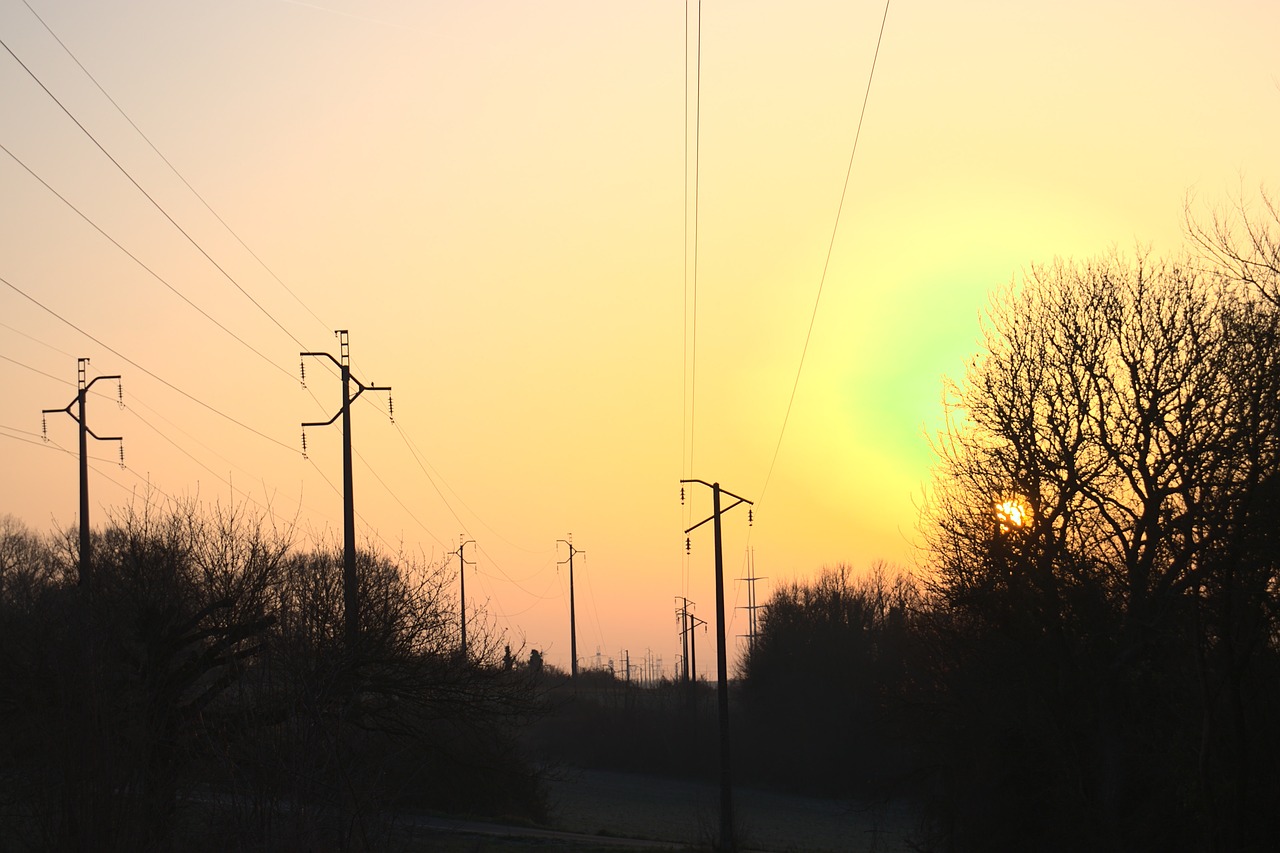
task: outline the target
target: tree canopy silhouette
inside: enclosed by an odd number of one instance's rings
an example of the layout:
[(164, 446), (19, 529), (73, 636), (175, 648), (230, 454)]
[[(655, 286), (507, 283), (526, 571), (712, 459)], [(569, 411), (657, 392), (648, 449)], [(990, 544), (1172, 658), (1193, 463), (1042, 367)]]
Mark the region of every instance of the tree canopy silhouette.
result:
[[(1276, 691), (1276, 583), (1280, 473), (1280, 341), (1276, 308), (1259, 288), (1225, 268), (1112, 254), (1095, 260), (1035, 266), (1025, 280), (994, 295), (982, 352), (947, 390), (947, 423), (936, 444), (940, 462), (926, 530), (944, 657), (938, 664), (942, 731), (936, 740), (943, 823), (955, 846), (987, 849), (1249, 849), (1277, 835), (1270, 803), (1278, 792), (1274, 774)], [(1017, 522), (996, 511), (1002, 505), (1019, 507)]]

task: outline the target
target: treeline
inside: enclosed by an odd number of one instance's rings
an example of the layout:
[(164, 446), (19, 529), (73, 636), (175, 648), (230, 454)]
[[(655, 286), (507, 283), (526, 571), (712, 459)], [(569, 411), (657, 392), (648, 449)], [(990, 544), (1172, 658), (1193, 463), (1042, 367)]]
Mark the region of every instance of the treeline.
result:
[(537, 703), (531, 673), (479, 619), (469, 630), (468, 656), (460, 657), (451, 576), (445, 568), (362, 551), (357, 556), (362, 620), (357, 640), (345, 641), (341, 550), (297, 548), (288, 533), (241, 511), (183, 505), (129, 511), (95, 536), (88, 586), (77, 585), (76, 538), (39, 536), (9, 517), (0, 521), (0, 848), (76, 850), (384, 849), (404, 835), (396, 816), (405, 809), (434, 809), (540, 818), (544, 808), (533, 770), (520, 755), (516, 734)]
[(842, 569), (780, 590), (763, 610), (762, 635), (741, 673), (754, 744), (780, 780), (852, 792), (911, 796), (927, 818), (921, 846), (938, 851), (1259, 851), (1280, 849), (1280, 438), (1280, 214), (1264, 197), (1261, 217), (1246, 209), (1190, 230), (1201, 252), (1175, 261), (1120, 256), (1045, 265), (992, 297), (983, 350), (947, 391), (947, 424), (935, 441), (940, 461), (924, 519), (925, 550), (916, 582), (883, 574), (857, 579)]

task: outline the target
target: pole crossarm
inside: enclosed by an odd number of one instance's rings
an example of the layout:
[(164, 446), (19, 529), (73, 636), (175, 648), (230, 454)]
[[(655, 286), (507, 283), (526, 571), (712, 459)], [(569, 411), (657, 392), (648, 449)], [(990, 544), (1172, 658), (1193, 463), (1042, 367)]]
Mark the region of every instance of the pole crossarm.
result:
[[(391, 392), (392, 388), (388, 386), (366, 385), (353, 375), (348, 373), (348, 380), (358, 388), (346, 402), (347, 406), (355, 402), (364, 391), (382, 391)], [(331, 418), (323, 422), (316, 422), (302, 423), (302, 427), (318, 427), (331, 425), (343, 414), (340, 408)], [(326, 357), (341, 369), (343, 365), (328, 352), (302, 352), (301, 357)]]
[[(744, 503), (753, 507), (754, 502), (715, 485), (700, 479), (681, 479), (680, 484), (700, 484), (713, 489), (718, 489), (721, 494), (735, 498), (735, 502), (719, 510), (720, 515)], [(685, 535), (712, 521), (717, 517), (714, 512), (712, 515), (684, 530)]]
[[(704, 480), (695, 478), (680, 479), (680, 484), (700, 484), (713, 489), (717, 488), (716, 484), (708, 482)], [(719, 490), (722, 495), (727, 495), (734, 498), (739, 502), (744, 502), (750, 504), (754, 502), (735, 494), (719, 486)]]
[[(84, 423), (72, 408), (78, 406), (80, 398), (78, 393), (77, 397), (72, 400), (63, 408), (41, 410), (42, 414), (59, 413), (65, 413), (82, 426), (89, 436), (101, 441), (124, 441), (121, 436), (99, 436), (85, 423)], [(85, 385), (83, 390), (86, 394), (93, 385), (100, 380), (121, 380), (121, 375), (106, 375), (96, 377)]]

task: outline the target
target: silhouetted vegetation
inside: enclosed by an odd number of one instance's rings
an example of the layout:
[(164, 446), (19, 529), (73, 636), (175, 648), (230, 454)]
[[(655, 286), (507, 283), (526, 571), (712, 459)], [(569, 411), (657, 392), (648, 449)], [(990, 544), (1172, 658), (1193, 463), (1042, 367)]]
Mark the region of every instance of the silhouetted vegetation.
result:
[[(1035, 269), (1023, 287), (1002, 292), (992, 308), (985, 353), (974, 360), (963, 383), (951, 388), (952, 421), (940, 440), (942, 463), (930, 531), (935, 585), (931, 624), (938, 635), (931, 756), (936, 772), (930, 796), (939, 837), (954, 849), (1268, 850), (1280, 836), (1273, 807), (1280, 789), (1274, 769), (1280, 756), (1273, 721), (1280, 710), (1276, 622), (1276, 517), (1280, 446), (1280, 381), (1277, 315), (1259, 291), (1229, 275), (1206, 273), (1195, 264), (1112, 258)], [(1017, 509), (998, 517), (995, 507), (1005, 501)]]
[(546, 683), (547, 712), (534, 723), (528, 735), (532, 752), (549, 765), (564, 763), (583, 768), (606, 769), (674, 777), (711, 778), (717, 766), (716, 716), (714, 686), (702, 682), (696, 685), (665, 679), (646, 687), (620, 679), (608, 670), (580, 669), (575, 684), (563, 673), (553, 673)]
[(909, 769), (910, 746), (902, 731), (900, 701), (909, 673), (913, 618), (918, 605), (918, 589), (909, 576), (892, 573), (883, 566), (856, 580), (848, 566), (822, 572), (815, 580), (780, 585), (763, 608), (758, 640), (741, 665), (744, 728), (750, 749), (743, 771), (756, 781), (812, 793), (880, 796), (900, 788)]
[(428, 808), (539, 817), (543, 807), (534, 774), (517, 750), (516, 727), (534, 708), (535, 694), (524, 667), (504, 667), (500, 637), (473, 628), (468, 660), (457, 654), (456, 618), (442, 570), (361, 551), (359, 559), (362, 611), (360, 641), (350, 648), (343, 641), (341, 554), (294, 549), (285, 534), (237, 513), (186, 506), (128, 514), (110, 524), (96, 542), (89, 588), (74, 585), (74, 548), (45, 540), (7, 518), (0, 533), (0, 767), (0, 806), (8, 844), (17, 849), (153, 850), (172, 849), (383, 849), (399, 809)]

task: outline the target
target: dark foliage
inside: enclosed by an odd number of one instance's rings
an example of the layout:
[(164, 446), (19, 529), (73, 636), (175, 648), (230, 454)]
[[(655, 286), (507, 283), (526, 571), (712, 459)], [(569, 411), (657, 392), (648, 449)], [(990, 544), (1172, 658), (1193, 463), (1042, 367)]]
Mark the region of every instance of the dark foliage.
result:
[(763, 608), (758, 640), (743, 662), (741, 674), (746, 731), (751, 747), (747, 771), (756, 779), (793, 790), (841, 794), (881, 794), (899, 787), (909, 769), (910, 748), (899, 725), (908, 676), (907, 660), (911, 650), (911, 623), (918, 593), (909, 576), (891, 575), (882, 567), (855, 581), (848, 566), (824, 571), (813, 581), (780, 586)]
[(161, 512), (150, 509), (115, 520), (97, 539), (89, 588), (74, 586), (71, 555), (6, 519), (0, 542), (0, 684), (0, 811), (12, 849), (158, 850), (177, 849), (379, 849), (401, 810), (426, 808), (539, 817), (544, 809), (534, 773), (517, 748), (518, 727), (536, 706), (534, 687), (523, 668), (502, 666), (501, 639), (474, 626), (467, 660), (457, 654), (456, 621), (442, 572), (360, 553), (361, 633), (353, 645), (344, 643), (340, 555), (296, 552), (283, 535), (233, 511), (203, 515), (192, 505)]
[(528, 730), (530, 748), (548, 765), (564, 763), (577, 767), (614, 770), (680, 778), (712, 778), (718, 768), (716, 715), (714, 685), (693, 685), (668, 681), (644, 687), (617, 678), (609, 671), (581, 669), (575, 684), (564, 674), (554, 674), (545, 681), (546, 713)]
[(1011, 288), (994, 301), (985, 350), (951, 395), (953, 417), (939, 444), (942, 462), (928, 531), (935, 579), (928, 615), (935, 653), (927, 658), (929, 713), (922, 718), (923, 751), (933, 771), (927, 797), (938, 850), (1269, 850), (1280, 840), (1273, 804), (1280, 795), (1280, 745), (1271, 722), (1280, 710), (1277, 580), (1280, 456), (1280, 350), (1275, 307), (1232, 277), (1209, 277), (1191, 265), (1108, 259), (1035, 269), (1023, 288)]

